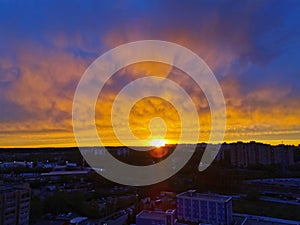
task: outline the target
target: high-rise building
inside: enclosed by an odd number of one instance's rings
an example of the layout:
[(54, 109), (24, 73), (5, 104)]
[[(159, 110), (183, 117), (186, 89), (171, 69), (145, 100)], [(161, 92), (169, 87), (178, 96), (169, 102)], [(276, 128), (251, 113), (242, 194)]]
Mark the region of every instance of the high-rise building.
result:
[(281, 164), (283, 167), (295, 164), (294, 163), (294, 154), (295, 146), (289, 146), (281, 145), (273, 146), (266, 144), (259, 143), (253, 142), (247, 143), (237, 142), (226, 146), (230, 153), (230, 161), (233, 166), (242, 167), (247, 167), (251, 165), (264, 165)]
[(16, 184), (0, 184), (0, 225), (28, 225), (29, 223), (30, 198), (30, 188), (28, 184), (22, 184), (24, 185)]
[(228, 225), (232, 223), (232, 201), (231, 197), (221, 195), (196, 193), (195, 191), (189, 191), (177, 195), (177, 217), (180, 221), (193, 222), (197, 223), (201, 222), (206, 223), (222, 225)]
[(160, 211), (154, 211), (144, 210), (139, 213), (136, 217), (136, 225), (174, 225), (175, 221), (175, 214), (176, 210), (168, 209), (170, 210), (164, 211), (166, 212)]

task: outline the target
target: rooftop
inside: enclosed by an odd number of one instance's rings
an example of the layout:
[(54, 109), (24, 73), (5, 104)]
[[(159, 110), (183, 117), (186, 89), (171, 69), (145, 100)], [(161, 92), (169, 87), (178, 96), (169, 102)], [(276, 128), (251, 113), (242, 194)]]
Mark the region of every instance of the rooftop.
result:
[(85, 217), (77, 217), (73, 218), (71, 221), (70, 219), (70, 223), (75, 223), (76, 224), (87, 220), (89, 218)]
[(300, 221), (298, 221), (288, 220), (275, 218), (260, 216), (246, 214), (242, 214), (234, 213), (233, 216), (236, 217), (242, 217), (247, 218), (246, 225), (300, 225)]
[(169, 210), (171, 209), (167, 210), (166, 212), (162, 211), (154, 211), (144, 210), (139, 213), (136, 217), (137, 218), (164, 218), (167, 214), (168, 213), (173, 213), (176, 211), (174, 210)]
[(84, 170), (75, 170), (77, 171), (73, 170), (75, 171), (53, 171), (46, 173), (41, 173), (41, 176), (53, 176), (68, 175), (83, 175), (88, 173), (90, 171)]

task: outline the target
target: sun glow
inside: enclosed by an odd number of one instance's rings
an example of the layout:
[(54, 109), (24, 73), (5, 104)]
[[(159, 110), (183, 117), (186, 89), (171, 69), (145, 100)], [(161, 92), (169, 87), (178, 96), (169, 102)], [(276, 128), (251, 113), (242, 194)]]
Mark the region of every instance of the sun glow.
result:
[(164, 147), (166, 145), (166, 141), (163, 139), (155, 139), (151, 141), (150, 144), (152, 146), (157, 147), (155, 148)]

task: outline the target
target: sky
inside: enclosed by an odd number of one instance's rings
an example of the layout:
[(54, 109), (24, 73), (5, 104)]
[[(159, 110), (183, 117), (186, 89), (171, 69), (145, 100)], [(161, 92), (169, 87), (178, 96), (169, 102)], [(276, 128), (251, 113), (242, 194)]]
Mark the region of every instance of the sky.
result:
[[(279, 0), (211, 1), (149, 0), (81, 1), (57, 0), (25, 1), (4, 0), (0, 2), (0, 147), (76, 146), (72, 124), (72, 105), (75, 91), (80, 78), (91, 63), (106, 51), (125, 43), (142, 40), (162, 40), (177, 43), (193, 51), (204, 60), (214, 73), (222, 89), (226, 105), (226, 131), (224, 141), (228, 142), (243, 141), (255, 141), (275, 144), (282, 143), (299, 145), (300, 138), (300, 2), (296, 0)], [(199, 137), (200, 142), (207, 141), (210, 131), (210, 110), (202, 91), (180, 70), (169, 65), (149, 62), (129, 66), (116, 73), (106, 85), (97, 102), (96, 113), (97, 128), (106, 145), (119, 145), (110, 121), (111, 108), (115, 97), (126, 84), (137, 78), (152, 75), (169, 78), (181, 85), (192, 98), (198, 111), (201, 129)], [(132, 109), (129, 120), (133, 134), (146, 140), (151, 133), (149, 126), (151, 119), (158, 116), (163, 118), (167, 129), (165, 138), (170, 143), (175, 143), (180, 133), (180, 122), (178, 113), (174, 107), (162, 99), (150, 97), (137, 102)], [(140, 95), (144, 88), (136, 89), (136, 95)]]

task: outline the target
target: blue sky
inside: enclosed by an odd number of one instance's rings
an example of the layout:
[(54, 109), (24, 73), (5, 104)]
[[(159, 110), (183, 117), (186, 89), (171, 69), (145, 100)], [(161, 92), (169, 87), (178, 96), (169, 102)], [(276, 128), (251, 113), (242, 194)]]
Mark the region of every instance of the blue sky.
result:
[[(49, 145), (55, 140), (63, 140), (58, 144), (73, 143), (71, 131), (71, 104), (75, 89), (80, 77), (89, 64), (106, 51), (121, 44), (137, 40), (154, 39), (174, 42), (189, 48), (205, 60), (215, 74), (223, 89), (228, 109), (228, 141), (243, 140), (279, 141), (284, 140), (299, 144), (300, 134), (300, 81), (300, 2), (296, 0), (276, 1), (198, 1), (194, 0), (182, 1), (135, 0), (121, 1), (75, 1), (59, 0), (24, 1), (2, 0), (0, 6), (0, 145), (5, 146)], [(130, 79), (129, 74), (122, 82), (114, 81), (115, 87)], [(182, 84), (188, 88), (190, 83)]]

